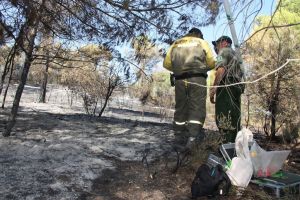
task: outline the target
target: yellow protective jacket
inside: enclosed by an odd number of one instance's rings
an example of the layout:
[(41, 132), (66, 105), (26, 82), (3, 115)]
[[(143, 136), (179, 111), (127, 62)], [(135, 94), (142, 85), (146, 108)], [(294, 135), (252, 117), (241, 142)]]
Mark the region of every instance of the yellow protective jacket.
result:
[(180, 75), (187, 72), (190, 73), (205, 73), (215, 67), (215, 61), (211, 50), (208, 43), (202, 39), (189, 35), (187, 35), (175, 41), (167, 52), (166, 56), (163, 63), (163, 67), (172, 72), (176, 75)]

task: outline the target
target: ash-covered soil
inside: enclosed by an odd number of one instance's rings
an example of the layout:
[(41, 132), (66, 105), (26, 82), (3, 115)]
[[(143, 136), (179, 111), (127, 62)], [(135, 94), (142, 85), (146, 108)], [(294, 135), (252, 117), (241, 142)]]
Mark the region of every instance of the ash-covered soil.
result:
[[(48, 93), (47, 104), (37, 103), (38, 95), (38, 88), (32, 87), (26, 87), (23, 94), (16, 125), (11, 136), (6, 138), (0, 135), (0, 199), (50, 200), (111, 200), (139, 200), (190, 199), (190, 186), (198, 165), (186, 165), (180, 168), (177, 172), (173, 173), (174, 160), (176, 156), (172, 150), (171, 146), (174, 136), (171, 130), (171, 118), (161, 118), (157, 112), (141, 112), (141, 108), (135, 100), (124, 98), (122, 103), (114, 101), (101, 118), (88, 116), (84, 112), (79, 99), (75, 99), (70, 107), (68, 91), (62, 88), (52, 88)], [(244, 195), (236, 195), (235, 191), (231, 191), (230, 195), (226, 199), (267, 199), (272, 197), (259, 193), (262, 189), (250, 185)], [(0, 131), (2, 132), (5, 125), (5, 121), (10, 111), (13, 93), (11, 93), (6, 104), (7, 108), (0, 111)], [(208, 148), (207, 152), (213, 150)]]
[[(67, 91), (63, 89), (52, 89), (49, 93), (49, 102), (45, 104), (36, 102), (38, 95), (38, 88), (32, 87), (26, 87), (21, 101), (17, 123), (10, 137), (5, 138), (1, 136), (0, 141), (0, 199), (84, 199), (91, 195), (101, 184), (108, 185), (107, 181), (113, 181), (116, 177), (110, 177), (111, 174), (120, 175), (122, 166), (132, 165), (140, 178), (144, 172), (148, 177), (149, 169), (141, 162), (147, 147), (147, 163), (155, 160), (169, 150), (173, 135), (170, 129), (171, 125), (159, 119), (158, 114), (147, 114), (127, 109), (109, 108), (102, 118), (89, 116), (84, 113), (79, 101), (70, 106), (68, 102)], [(5, 121), (9, 113), (13, 92), (5, 105), (9, 107), (1, 111), (1, 133), (5, 125)], [(112, 199), (118, 196), (107, 189), (103, 192), (104, 198)], [(127, 188), (131, 183), (126, 177), (119, 177)], [(130, 196), (135, 196), (133, 191)], [(117, 187), (120, 183), (111, 187)]]

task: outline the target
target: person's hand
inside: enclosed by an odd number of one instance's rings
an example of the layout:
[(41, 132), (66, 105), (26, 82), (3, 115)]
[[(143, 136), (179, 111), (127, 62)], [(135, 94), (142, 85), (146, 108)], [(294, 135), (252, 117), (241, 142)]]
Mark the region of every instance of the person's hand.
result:
[(211, 88), (209, 94), (210, 98), (210, 102), (213, 104), (215, 104), (215, 98), (216, 88)]

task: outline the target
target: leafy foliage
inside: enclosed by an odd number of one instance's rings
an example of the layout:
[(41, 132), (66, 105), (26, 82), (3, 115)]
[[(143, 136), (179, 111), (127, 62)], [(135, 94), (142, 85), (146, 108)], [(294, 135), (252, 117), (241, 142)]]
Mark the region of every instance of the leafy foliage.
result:
[[(63, 39), (74, 40), (83, 39), (88, 40), (95, 39), (103, 43), (118, 43), (143, 33), (156, 30), (161, 40), (166, 40), (176, 37), (188, 29), (192, 26), (202, 26), (214, 23), (219, 11), (220, 1), (216, 0), (204, 1), (206, 0), (182, 0), (184, 1), (170, 0), (142, 1), (135, 0), (131, 1), (124, 0), (114, 1), (106, 0), (102, 1), (90, 0), (77, 0), (73, 1), (63, 0), (54, 0), (44, 1), (34, 0), (30, 1), (26, 0), (3, 0), (1, 7), (1, 23), (11, 35), (20, 31), (21, 24), (26, 22), (26, 18), (31, 17), (38, 17), (40, 22), (40, 29), (47, 32), (51, 32)], [(11, 27), (7, 26), (9, 23)]]
[[(279, 8), (272, 18), (264, 16), (259, 17), (256, 29), (272, 24), (270, 28), (265, 31), (257, 33), (247, 44), (247, 55), (246, 59), (248, 63), (250, 63), (252, 75), (255, 77), (259, 77), (263, 74), (265, 74), (278, 68), (287, 62), (288, 59), (295, 58), (299, 58), (300, 54), (299, 47), (300, 37), (299, 26), (282, 28), (281, 29), (271, 28), (275, 25), (293, 23), (300, 20), (298, 13), (292, 13), (293, 9), (284, 6), (288, 1), (283, 1), (282, 5), (278, 5)], [(258, 83), (249, 87), (249, 93), (251, 97), (251, 101), (255, 103), (251, 106), (253, 111), (262, 110), (269, 114), (265, 115), (259, 114), (256, 119), (264, 121), (264, 129), (265, 133), (273, 138), (282, 126), (286, 125), (299, 123), (297, 119), (293, 116), (297, 116), (297, 102), (299, 101), (296, 93), (299, 74), (299, 63), (290, 63), (284, 68)]]
[(65, 65), (66, 65), (70, 68), (62, 68), (61, 73), (61, 83), (67, 86), (71, 90), (77, 94), (82, 97), (84, 106), (87, 113), (95, 115), (99, 101), (102, 108), (106, 106), (108, 100), (112, 93), (115, 88), (123, 84), (123, 80), (120, 78), (122, 70), (122, 67), (118, 67), (116, 64), (108, 63), (111, 59), (111, 53), (103, 47), (94, 45), (88, 45), (79, 49), (79, 51), (73, 53), (72, 57), (74, 58), (74, 61), (70, 60), (66, 61)]

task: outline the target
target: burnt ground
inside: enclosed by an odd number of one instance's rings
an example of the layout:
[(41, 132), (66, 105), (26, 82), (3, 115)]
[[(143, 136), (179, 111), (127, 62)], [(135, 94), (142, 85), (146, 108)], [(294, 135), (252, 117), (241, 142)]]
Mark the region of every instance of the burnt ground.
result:
[[(83, 113), (81, 104), (73, 104), (70, 108), (64, 89), (54, 89), (50, 91), (50, 95), (46, 104), (37, 103), (37, 88), (25, 88), (19, 112), (17, 123), (10, 137), (6, 138), (0, 137), (0, 199), (22, 199), (31, 200), (50, 199), (107, 200), (121, 200), (142, 199), (146, 200), (175, 199), (181, 200), (190, 199), (190, 186), (198, 166), (205, 161), (209, 152), (216, 151), (215, 146), (206, 146), (196, 159), (191, 156), (188, 162), (174, 173), (173, 168), (177, 159), (171, 145), (174, 138), (171, 128), (170, 119), (163, 120), (154, 112), (145, 112), (141, 117), (141, 112), (130, 107), (123, 108), (119, 105), (107, 110), (103, 118), (89, 116)], [(259, 135), (255, 135), (263, 147), (267, 149), (292, 149), (289, 159), (284, 168), (293, 172), (299, 172), (299, 147), (294, 145), (283, 145), (278, 143), (266, 142), (264, 138)], [(231, 189), (230, 194), (226, 197), (214, 199), (274, 199), (274, 196), (266, 194), (263, 189), (251, 184), (244, 192), (237, 192), (236, 188)], [(9, 112), (11, 97), (7, 103), (8, 107), (0, 112), (0, 128), (2, 132)], [(287, 195), (282, 199), (299, 199), (299, 195)], [(206, 130), (207, 134), (213, 135), (217, 134), (212, 130)]]

